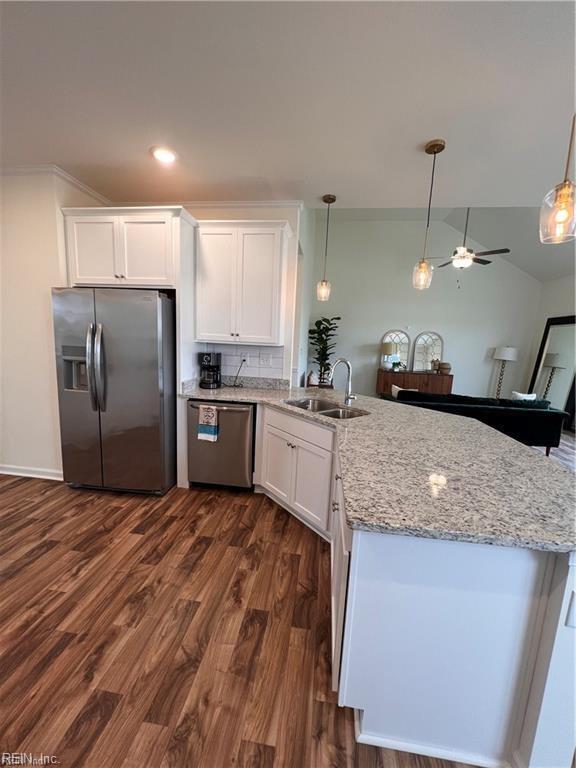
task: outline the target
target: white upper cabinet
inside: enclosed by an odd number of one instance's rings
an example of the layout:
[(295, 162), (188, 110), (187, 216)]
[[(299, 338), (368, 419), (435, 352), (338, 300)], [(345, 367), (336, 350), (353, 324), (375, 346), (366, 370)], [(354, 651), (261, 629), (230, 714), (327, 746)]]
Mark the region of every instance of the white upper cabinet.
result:
[(118, 251), (117, 222), (115, 216), (74, 216), (66, 219), (67, 253), (70, 281), (72, 285), (104, 285), (116, 280), (115, 275), (117, 271)]
[(281, 345), (283, 340), (285, 248), (289, 230), (287, 222), (202, 222), (200, 228), (196, 291), (196, 340), (204, 341), (266, 345)]
[(199, 235), (197, 264), (196, 301), (196, 337), (198, 341), (208, 341), (227, 342), (236, 341), (235, 327), (237, 282), (237, 253), (238, 231), (235, 227), (201, 229)]
[(122, 217), (119, 221), (121, 244), (119, 255), (119, 263), (122, 282), (130, 284), (157, 286), (170, 286), (174, 284), (173, 246), (172, 241), (172, 217), (165, 215), (142, 215), (136, 216)]
[(180, 233), (179, 227), (182, 219), (193, 221), (180, 206), (155, 208), (151, 207), (128, 208), (64, 209), (69, 285), (115, 285), (141, 287), (176, 287), (176, 267), (179, 255)]

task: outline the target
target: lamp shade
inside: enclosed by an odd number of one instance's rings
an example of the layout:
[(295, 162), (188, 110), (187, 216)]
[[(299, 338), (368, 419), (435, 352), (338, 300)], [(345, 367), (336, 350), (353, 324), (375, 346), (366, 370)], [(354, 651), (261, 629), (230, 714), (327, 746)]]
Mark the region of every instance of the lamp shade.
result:
[(396, 353), (397, 349), (397, 345), (392, 342), (383, 342), (381, 346), (381, 354), (388, 356)]
[(518, 351), (515, 347), (501, 346), (494, 349), (493, 355), (493, 359), (497, 360), (506, 361), (516, 361), (518, 356)]
[(546, 353), (544, 357), (543, 363), (543, 367), (556, 367), (556, 363), (558, 362), (559, 357), (558, 353), (555, 353)]
[(559, 354), (551, 352), (552, 353), (546, 353), (544, 357), (543, 364), (542, 362), (543, 367), (554, 368), (565, 368), (566, 366), (565, 361), (561, 359)]

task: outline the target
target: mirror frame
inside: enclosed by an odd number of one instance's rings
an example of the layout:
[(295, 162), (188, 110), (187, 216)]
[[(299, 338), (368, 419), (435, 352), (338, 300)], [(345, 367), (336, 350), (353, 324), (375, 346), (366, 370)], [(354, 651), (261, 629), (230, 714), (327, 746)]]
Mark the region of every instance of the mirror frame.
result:
[[(576, 315), (564, 315), (566, 316), (550, 317), (547, 319), (544, 331), (532, 373), (528, 392), (532, 393), (534, 390), (543, 359), (550, 330), (552, 327), (564, 325), (576, 325)], [(574, 391), (574, 381), (570, 390)]]
[(430, 330), (424, 330), (416, 336), (412, 345), (411, 366), (411, 371), (414, 372), (426, 372), (426, 371), (430, 372), (429, 369), (420, 369), (416, 370), (414, 367), (415, 364), (416, 350), (419, 339), (424, 336), (435, 335), (440, 342), (441, 349), (440, 354), (440, 360), (442, 360), (444, 356), (444, 339), (438, 332)]

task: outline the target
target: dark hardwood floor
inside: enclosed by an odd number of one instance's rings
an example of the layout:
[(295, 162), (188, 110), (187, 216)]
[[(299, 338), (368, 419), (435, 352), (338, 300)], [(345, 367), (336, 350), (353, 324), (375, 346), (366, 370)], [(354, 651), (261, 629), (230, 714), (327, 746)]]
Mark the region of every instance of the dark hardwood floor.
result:
[(227, 491), (172, 491), (163, 498), (72, 490), (57, 482), (0, 476), (0, 752), (18, 751), (55, 755), (64, 767), (182, 768), (263, 767), (453, 768), (457, 764), (355, 744), (352, 710), (339, 708), (330, 687), (330, 550), (326, 543), (265, 497)]

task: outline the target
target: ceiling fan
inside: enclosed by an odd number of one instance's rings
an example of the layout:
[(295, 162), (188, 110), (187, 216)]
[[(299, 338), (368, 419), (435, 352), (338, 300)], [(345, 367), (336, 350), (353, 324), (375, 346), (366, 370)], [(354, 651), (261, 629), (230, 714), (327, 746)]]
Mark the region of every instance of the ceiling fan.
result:
[(440, 268), (450, 265), (458, 269), (468, 268), (473, 264), (488, 265), (492, 263), (491, 261), (480, 257), (510, 253), (510, 249), (506, 248), (503, 249), (489, 250), (476, 253), (471, 249), (466, 247), (466, 242), (470, 210), (468, 206), (466, 217), (463, 245), (456, 248), (450, 260), (440, 265)]

